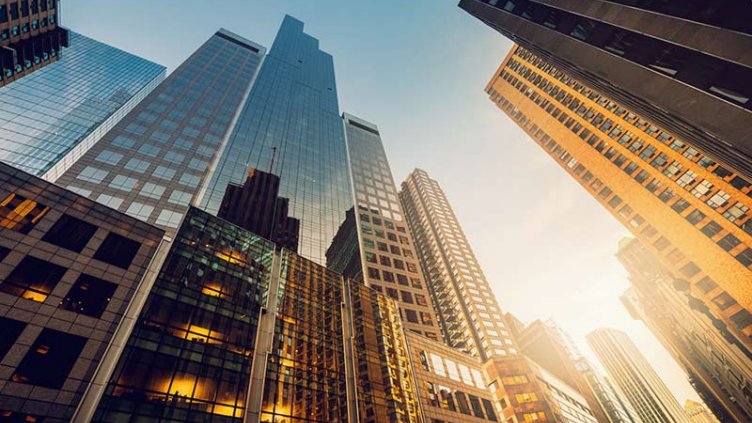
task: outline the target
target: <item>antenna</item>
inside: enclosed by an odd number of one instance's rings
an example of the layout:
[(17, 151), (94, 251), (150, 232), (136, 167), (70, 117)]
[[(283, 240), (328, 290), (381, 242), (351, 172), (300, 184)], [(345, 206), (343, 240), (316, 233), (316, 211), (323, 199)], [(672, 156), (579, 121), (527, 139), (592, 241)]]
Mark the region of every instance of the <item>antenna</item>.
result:
[(269, 168), (269, 173), (272, 173), (277, 149), (277, 147), (272, 147), (272, 156)]

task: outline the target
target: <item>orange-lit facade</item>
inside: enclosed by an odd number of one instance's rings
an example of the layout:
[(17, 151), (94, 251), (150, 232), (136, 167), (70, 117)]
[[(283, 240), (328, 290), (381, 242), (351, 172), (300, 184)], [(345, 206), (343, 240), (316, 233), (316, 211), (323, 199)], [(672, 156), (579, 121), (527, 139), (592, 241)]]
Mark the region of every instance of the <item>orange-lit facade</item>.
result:
[(688, 281), (692, 291), (720, 318), (734, 328), (748, 344), (752, 329), (752, 225), (749, 211), (752, 206), (752, 185), (739, 175), (651, 122), (646, 116), (640, 116), (567, 75), (522, 47), (515, 46), (503, 62), (485, 89), (492, 100), (522, 128), (599, 202), (646, 246), (675, 277)]

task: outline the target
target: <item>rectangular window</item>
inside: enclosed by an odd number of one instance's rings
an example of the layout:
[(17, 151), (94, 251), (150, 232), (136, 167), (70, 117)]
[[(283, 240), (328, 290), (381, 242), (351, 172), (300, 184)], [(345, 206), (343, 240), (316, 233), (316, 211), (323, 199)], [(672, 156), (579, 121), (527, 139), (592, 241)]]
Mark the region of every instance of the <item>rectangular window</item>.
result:
[(27, 235), (31, 230), (48, 212), (50, 208), (14, 193), (11, 193), (0, 201), (0, 228), (13, 230)]
[(86, 343), (86, 338), (65, 333), (50, 329), (44, 329), (31, 347), (11, 378), (14, 382), (31, 384), (59, 390), (63, 385)]
[(20, 321), (4, 317), (0, 317), (0, 362), (4, 357), (6, 353), (14, 346), (17, 339), (26, 327), (26, 324)]
[(129, 239), (114, 233), (109, 233), (94, 255), (95, 259), (105, 262), (124, 269), (128, 269), (140, 246), (138, 242)]
[(97, 318), (101, 317), (106, 308), (109, 304), (117, 286), (116, 284), (84, 274), (81, 274), (78, 278), (74, 285), (60, 304), (59, 308), (67, 310)]
[(63, 267), (31, 256), (26, 256), (0, 285), (0, 291), (38, 302), (44, 302), (67, 270)]
[(44, 236), (41, 240), (75, 252), (80, 253), (87, 244), (96, 231), (98, 227), (89, 223), (71, 216), (64, 214), (52, 227)]

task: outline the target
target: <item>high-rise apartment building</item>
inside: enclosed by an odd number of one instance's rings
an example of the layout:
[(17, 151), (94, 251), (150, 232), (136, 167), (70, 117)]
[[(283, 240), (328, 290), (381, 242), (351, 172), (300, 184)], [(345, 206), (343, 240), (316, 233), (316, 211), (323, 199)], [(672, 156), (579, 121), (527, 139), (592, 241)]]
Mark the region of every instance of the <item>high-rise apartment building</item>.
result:
[(93, 374), (102, 363), (106, 350), (115, 337), (131, 303), (142, 291), (142, 279), (149, 274), (148, 266), (162, 241), (162, 230), (85, 198), (6, 164), (0, 162), (0, 375), (0, 420), (11, 422), (69, 422), (93, 379)]
[(165, 67), (71, 31), (70, 36), (72, 44), (54, 66), (48, 66), (0, 89), (0, 160), (32, 174), (53, 182), (102, 137), (110, 129), (165, 78)]
[(631, 405), (626, 398), (616, 386), (612, 384), (608, 378), (601, 375), (588, 361), (584, 359), (578, 362), (578, 369), (582, 374), (593, 393), (594, 393), (601, 408), (607, 417), (606, 423), (642, 423)]
[(303, 23), (286, 15), (269, 54), (265, 58), (233, 131), (226, 141), (226, 145), (206, 184), (200, 203), (201, 207), (214, 215), (218, 212), (227, 184), (232, 183), (241, 184), (245, 181), (249, 168), (262, 169), (280, 177), (279, 196), (289, 199), (290, 216), (301, 221), (298, 253), (319, 263), (324, 263), (326, 251), (352, 203), (348, 176), (347, 155), (338, 104), (333, 60), (331, 56), (320, 49), (318, 40), (303, 32)]
[(485, 360), (493, 356), (504, 356), (516, 354), (517, 350), (512, 336), (505, 325), (501, 309), (461, 227), (441, 187), (425, 171), (416, 169), (404, 180), (399, 196), (408, 223), (413, 233), (415, 246), (437, 311), (445, 338), (450, 345)]
[(212, 166), (219, 156), (241, 108), (245, 101), (264, 55), (264, 48), (224, 29), (216, 33), (185, 61), (57, 179), (58, 184), (80, 194), (145, 221), (157, 225), (171, 233), (175, 231), (189, 205), (194, 201)]
[(69, 45), (70, 39), (68, 30), (60, 26), (60, 0), (1, 0), (0, 5), (0, 86), (7, 85), (57, 60), (61, 55), (61, 50)]
[(668, 388), (628, 336), (623, 332), (613, 329), (602, 328), (594, 331), (587, 335), (587, 341), (606, 369), (611, 378), (622, 391), (633, 407), (640, 419), (645, 422), (691, 423), (681, 406), (673, 396)]
[(345, 221), (340, 227), (327, 253), (327, 265), (339, 271), (344, 272), (345, 276), (362, 282), (396, 300), (399, 304), (405, 327), (437, 341), (442, 337), (430, 297), (428, 287), (419, 263), (415, 245), (401, 206), (397, 196), (397, 192), (377, 126), (364, 120), (348, 114), (343, 115), (355, 206), (347, 215)]
[(702, 301), (717, 318), (723, 320), (749, 346), (752, 333), (752, 248), (752, 186), (740, 176), (651, 121), (578, 81), (522, 47), (515, 46), (504, 61), (486, 88), (492, 100), (561, 166), (645, 245), (675, 277), (688, 281), (693, 294)]
[(733, 330), (729, 330), (726, 324), (711, 314), (706, 305), (692, 293), (686, 281), (672, 277), (640, 242), (634, 239), (621, 241), (617, 256), (629, 273), (631, 286), (622, 297), (622, 301), (634, 318), (642, 320), (685, 371), (690, 382), (703, 400), (720, 420), (744, 422), (752, 420), (752, 396), (749, 391), (752, 381), (752, 355)]
[(752, 59), (748, 54), (752, 49), (752, 4), (743, 0), (714, 1), (706, 0), (670, 4), (666, 2), (625, 0), (576, 2), (565, 0), (461, 0), (461, 7), (537, 56), (593, 89), (617, 101), (632, 112), (642, 115), (719, 161), (752, 178), (752, 142), (746, 129), (752, 125)]

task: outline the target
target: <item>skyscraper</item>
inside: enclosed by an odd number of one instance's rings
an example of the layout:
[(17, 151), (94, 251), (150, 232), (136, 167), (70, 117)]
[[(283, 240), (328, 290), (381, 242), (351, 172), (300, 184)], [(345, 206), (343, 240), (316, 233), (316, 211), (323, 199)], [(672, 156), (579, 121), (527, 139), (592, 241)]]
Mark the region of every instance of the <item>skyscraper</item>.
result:
[(655, 371), (626, 334), (614, 329), (600, 328), (587, 335), (587, 341), (601, 362), (605, 367), (612, 379), (625, 395), (641, 419), (646, 422), (691, 423), (684, 411)]
[(719, 423), (719, 420), (716, 418), (701, 404), (691, 400), (687, 400), (684, 406), (685, 410), (690, 417), (693, 423)]
[(752, 385), (752, 356), (733, 330), (729, 330), (726, 324), (711, 314), (706, 306), (692, 292), (686, 281), (672, 277), (639, 241), (633, 239), (621, 241), (617, 256), (629, 273), (631, 286), (622, 296), (622, 301), (634, 318), (642, 320), (685, 371), (690, 382), (703, 400), (721, 421), (752, 421), (752, 399), (746, 391), (748, 386)]
[(404, 181), (399, 195), (408, 223), (414, 234), (416, 248), (439, 316), (442, 329), (449, 345), (468, 352), (484, 360), (494, 356), (504, 356), (518, 353), (513, 339), (505, 325), (501, 309), (449, 203), (438, 182), (430, 178), (424, 170), (416, 169)]
[(628, 0), (584, 2), (557, 0), (461, 0), (461, 7), (537, 56), (636, 113), (644, 116), (712, 157), (752, 178), (752, 143), (746, 129), (752, 124), (752, 60), (747, 53), (752, 50), (752, 26), (749, 19), (752, 14), (752, 3), (742, 0), (717, 1), (703, 0), (670, 4), (665, 2)]
[(226, 30), (219, 30), (116, 125), (56, 180), (59, 185), (145, 221), (159, 226), (171, 233), (175, 231), (189, 205), (195, 199), (213, 164), (221, 154), (222, 148), (246, 99), (264, 54), (264, 48)]
[(752, 208), (751, 185), (743, 178), (642, 116), (585, 85), (523, 48), (516, 45), (504, 61), (486, 88), (492, 100), (566, 171), (646, 246), (675, 277), (688, 281), (692, 291), (718, 319), (723, 320), (749, 347), (752, 331), (752, 289), (749, 283), (752, 278)]
[(427, 285), (420, 267), (414, 243), (397, 196), (397, 192), (377, 126), (364, 120), (348, 114), (343, 114), (355, 206), (347, 215), (327, 252), (327, 265), (339, 271), (344, 272), (345, 276), (364, 283), (368, 286), (396, 300), (406, 328), (435, 340), (440, 340), (441, 334), (431, 301)]
[(0, 160), (35, 175), (53, 182), (165, 78), (165, 68), (149, 61), (71, 31), (70, 36), (72, 44), (57, 62), (0, 89)]
[(325, 253), (352, 202), (349, 185), (346, 150), (338, 106), (333, 60), (329, 54), (320, 50), (318, 40), (303, 32), (303, 23), (291, 17), (286, 16), (258, 75), (220, 158), (212, 170), (199, 204), (210, 213), (217, 214), (228, 183), (243, 184), (250, 167), (280, 176), (280, 196), (289, 199), (290, 216), (300, 220), (299, 254), (323, 264)]
[(68, 30), (60, 26), (60, 13), (59, 0), (33, 0), (29, 1), (4, 0), (0, 2), (0, 87), (6, 85), (55, 61), (60, 57), (62, 48), (69, 46), (69, 34)]

